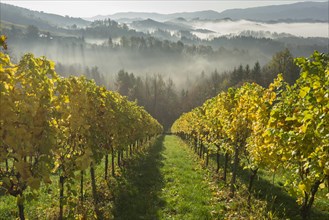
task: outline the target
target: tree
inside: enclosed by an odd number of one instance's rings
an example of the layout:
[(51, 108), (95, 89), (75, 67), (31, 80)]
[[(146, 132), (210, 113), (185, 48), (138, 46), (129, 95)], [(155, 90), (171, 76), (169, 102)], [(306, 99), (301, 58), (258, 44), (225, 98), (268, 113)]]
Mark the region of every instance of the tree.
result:
[(231, 74), (231, 84), (234, 86), (238, 85), (240, 83), (244, 80), (244, 70), (242, 65), (240, 64), (237, 70), (236, 67)]
[(116, 88), (119, 93), (124, 96), (127, 96), (129, 100), (133, 100), (131, 96), (132, 96), (132, 91), (134, 87), (135, 83), (135, 77), (133, 73), (129, 74), (130, 73), (123, 71), (125, 70), (120, 70), (116, 78), (116, 83), (115, 83), (117, 88)]
[(219, 86), (221, 82), (221, 78), (217, 70), (217, 69), (211, 74), (210, 78), (211, 92), (211, 97), (212, 97), (216, 96), (219, 92)]
[(251, 72), (251, 79), (252, 81), (257, 83), (261, 85), (263, 85), (261, 73), (261, 68), (259, 62), (257, 61), (254, 65), (254, 66)]
[(121, 47), (125, 48), (129, 48), (130, 46), (130, 41), (126, 36), (122, 36), (120, 39), (120, 43)]
[(114, 46), (113, 41), (111, 37), (109, 37), (107, 43), (109, 44), (106, 44), (110, 47), (113, 47)]
[(33, 40), (31, 39), (35, 39), (39, 37), (39, 29), (37, 27), (33, 25), (29, 25), (27, 28), (27, 30), (26, 34), (27, 38)]
[(97, 66), (93, 66), (95, 67), (92, 67), (90, 71), (91, 79), (94, 79), (95, 83), (100, 86), (103, 85), (107, 84), (106, 83), (104, 77), (99, 71), (98, 67)]
[(268, 85), (275, 77), (278, 73), (281, 73), (286, 81), (290, 84), (292, 85), (296, 80), (299, 76), (299, 70), (298, 66), (296, 66), (294, 62), (294, 58), (288, 49), (286, 47), (286, 49), (275, 54), (272, 58), (272, 59), (264, 68), (265, 73), (264, 74), (266, 85)]
[(245, 66), (244, 74), (245, 76), (244, 77), (246, 80), (250, 80), (250, 76), (251, 78), (250, 73), (250, 68), (248, 64)]

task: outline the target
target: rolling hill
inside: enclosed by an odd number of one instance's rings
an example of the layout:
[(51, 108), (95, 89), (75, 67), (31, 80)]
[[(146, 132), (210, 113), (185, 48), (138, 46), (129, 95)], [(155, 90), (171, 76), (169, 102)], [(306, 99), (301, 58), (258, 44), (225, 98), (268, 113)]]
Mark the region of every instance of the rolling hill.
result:
[(133, 12), (123, 12), (110, 15), (100, 15), (86, 19), (89, 20), (95, 20), (108, 18), (120, 21), (121, 20), (133, 22), (134, 21), (150, 19), (161, 22), (171, 20), (177, 18), (183, 18), (189, 20), (195, 19), (206, 20), (217, 20), (230, 18), (234, 20), (238, 20), (243, 19), (248, 20), (268, 22), (278, 22), (282, 21), (295, 22), (312, 22), (317, 21), (324, 22), (328, 22), (328, 2), (299, 2), (299, 3), (280, 5), (266, 6), (243, 9), (232, 9), (224, 11), (220, 13), (212, 10), (192, 12), (187, 12), (168, 14)]
[(33, 25), (45, 30), (51, 30), (54, 28), (64, 28), (69, 27), (75, 25), (78, 27), (82, 27), (87, 26), (90, 22), (80, 18), (76, 18), (67, 16), (62, 16), (54, 14), (47, 13), (29, 10), (24, 8), (11, 5), (2, 3), (0, 3), (0, 8), (1, 12), (0, 15), (1, 21), (9, 22), (10, 23), (20, 25)]
[(248, 20), (261, 21), (292, 21), (296, 22), (301, 21), (320, 21), (324, 22), (328, 21), (329, 8), (328, 7), (328, 2), (300, 2), (302, 3), (297, 3), (285, 5), (279, 5), (258, 7), (245, 9), (232, 9), (221, 12), (219, 18), (223, 18), (228, 17), (235, 20), (244, 19)]

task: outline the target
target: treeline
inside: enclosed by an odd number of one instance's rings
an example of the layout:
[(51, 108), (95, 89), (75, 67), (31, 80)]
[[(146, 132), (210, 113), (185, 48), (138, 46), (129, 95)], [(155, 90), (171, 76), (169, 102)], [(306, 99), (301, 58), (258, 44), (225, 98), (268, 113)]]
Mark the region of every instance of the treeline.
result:
[(127, 36), (125, 37), (136, 36), (148, 36), (142, 32), (138, 32), (132, 29), (129, 29), (127, 25), (123, 23), (124, 24), (119, 24), (119, 23), (113, 20), (109, 19), (104, 19), (106, 20), (98, 20), (94, 21), (87, 27), (83, 28), (79, 28), (75, 25), (76, 26), (73, 25), (70, 30), (70, 33), (74, 34), (78, 36), (94, 38), (117, 38), (121, 36)]
[[(52, 33), (39, 30), (36, 26), (31, 25), (27, 26), (25, 30), (15, 27), (13, 24), (10, 28), (2, 30), (10, 40), (18, 40), (18, 39), (30, 41), (43, 40), (50, 40), (54, 41), (58, 40), (63, 43), (71, 43), (77, 46), (86, 46), (85, 38), (98, 39), (105, 39), (101, 45), (98, 45), (98, 47), (117, 49), (128, 49), (142, 51), (153, 51), (157, 52), (161, 51), (165, 53), (181, 53), (207, 55), (211, 55), (215, 52), (211, 46), (197, 45), (188, 45), (179, 40), (175, 41), (166, 40), (162, 40), (149, 34), (128, 34), (119, 32), (118, 34), (112, 34), (116, 32), (106, 26), (93, 25), (84, 29), (80, 29), (76, 35), (80, 37), (62, 37)], [(119, 25), (114, 21), (110, 20), (109, 23)], [(135, 30), (129, 30), (135, 33)], [(102, 34), (104, 30), (107, 33)], [(125, 31), (129, 31), (126, 27)], [(85, 34), (87, 33), (93, 33), (91, 34)]]
[(329, 59), (328, 55), (316, 52), (309, 58), (296, 58), (296, 64), (301, 68), (301, 72), (294, 84), (288, 85), (281, 73), (269, 86), (263, 87), (255, 83), (245, 83), (234, 88), (230, 88), (225, 92), (219, 93), (216, 97), (209, 99), (200, 106), (187, 113), (183, 114), (172, 126), (172, 132), (189, 141), (192, 147), (200, 157), (205, 159), (207, 166), (210, 155), (216, 155), (218, 173), (220, 169), (220, 160), (224, 160), (224, 166), (222, 178), (226, 183), (228, 174), (228, 164), (232, 164), (232, 174), (230, 182), (230, 196), (233, 197), (238, 186), (237, 184), (238, 166), (247, 169), (249, 174), (248, 197), (248, 205), (251, 206), (252, 185), (259, 170), (265, 170), (274, 174), (282, 169), (285, 173), (284, 178), (289, 193), (297, 198), (302, 219), (311, 219), (311, 210), (318, 191), (329, 187), (329, 131), (328, 127), (329, 121)]
[(55, 67), (56, 72), (62, 76), (67, 77), (74, 75), (72, 76), (84, 76), (88, 79), (92, 79), (95, 81), (96, 85), (101, 86), (108, 87), (108, 85), (107, 81), (104, 76), (99, 70), (97, 66), (89, 67), (83, 67), (82, 65), (78, 64), (66, 65), (61, 63), (57, 63)]
[(133, 73), (129, 74), (129, 73), (122, 70), (118, 73), (116, 81), (116, 90), (121, 94), (128, 97), (128, 100), (134, 101), (136, 100), (138, 104), (142, 106), (155, 118), (163, 125), (165, 129), (168, 129), (174, 121), (184, 109), (182, 109), (181, 100), (178, 95), (173, 81), (169, 79), (165, 81), (162, 75), (157, 75), (147, 76), (143, 79), (140, 77), (136, 77)]
[(63, 35), (59, 33), (57, 29), (53, 31), (42, 31), (37, 26), (29, 25), (25, 28), (18, 27), (14, 25), (2, 27), (1, 31), (8, 36), (10, 40), (27, 40), (34, 41), (43, 39), (58, 40), (68, 43), (76, 43), (85, 46), (86, 42), (85, 39), (102, 39), (103, 41), (98, 47), (122, 48), (141, 51), (150, 51), (159, 50), (164, 52), (179, 53), (184, 53), (194, 55), (206, 55), (211, 56), (215, 55), (219, 56), (224, 53), (231, 53), (235, 50), (246, 53), (262, 53), (267, 55), (276, 53), (279, 50), (283, 50), (286, 46), (296, 54), (304, 54), (316, 49), (322, 51), (329, 50), (325, 45), (325, 40), (321, 38), (307, 38), (289, 37), (281, 38), (276, 40), (264, 37), (260, 38), (251, 36), (237, 36), (231, 37), (225, 36), (219, 37), (209, 40), (201, 40), (187, 31), (183, 31), (178, 35), (171, 35), (169, 31), (158, 29), (153, 34), (138, 32), (130, 28), (125, 24), (120, 24), (113, 20), (109, 20), (96, 21), (92, 22), (90, 26), (83, 28), (79, 28), (75, 26), (68, 30), (64, 29), (63, 30), (67, 36), (63, 37)]
[(183, 85), (184, 88), (179, 88), (171, 78), (166, 79), (161, 75), (146, 76), (145, 78), (121, 70), (117, 75), (114, 89), (132, 101), (136, 100), (139, 105), (144, 106), (146, 110), (162, 124), (167, 130), (182, 112), (187, 112), (200, 105), (208, 99), (215, 96), (222, 91), (226, 91), (230, 87), (237, 87), (241, 85), (245, 82), (255, 82), (263, 86), (268, 86), (275, 77), (277, 73), (282, 73), (288, 83), (293, 84), (299, 75), (299, 69), (294, 63), (294, 58), (288, 49), (275, 54), (270, 62), (262, 67), (257, 61), (252, 67), (241, 65), (231, 71), (220, 73), (216, 70), (208, 75), (203, 72), (200, 76), (190, 80), (186, 79), (186, 85)]
[(294, 63), (294, 58), (288, 49), (286, 49), (275, 54), (270, 61), (262, 67), (258, 61), (253, 66), (245, 65), (240, 65), (236, 67), (231, 71), (219, 72), (215, 70), (209, 73), (203, 72), (199, 75), (191, 78), (187, 77), (184, 82), (176, 82), (172, 79), (159, 74), (141, 76), (133, 73), (129, 73), (121, 69), (110, 82), (100, 71), (97, 66), (91, 67), (85, 67), (80, 64), (65, 65), (61, 63), (56, 63), (56, 72), (65, 77), (69, 76), (69, 73), (73, 73), (77, 76), (85, 75), (88, 79), (94, 79), (97, 85), (105, 86), (111, 90), (118, 91), (121, 95), (126, 96), (131, 101), (135, 101), (142, 106), (167, 129), (171, 126), (178, 116), (200, 105), (206, 100), (217, 95), (220, 91), (225, 91), (230, 87), (240, 86), (245, 82), (255, 82), (265, 87), (269, 85), (276, 76), (276, 73), (282, 73), (288, 83), (293, 84), (299, 75), (299, 69)]
[(200, 105), (208, 99), (217, 95), (219, 92), (224, 91), (231, 87), (236, 87), (241, 85), (245, 82), (255, 82), (265, 87), (269, 85), (276, 76), (276, 73), (282, 73), (288, 83), (293, 84), (299, 75), (299, 69), (294, 63), (294, 58), (288, 49), (286, 49), (275, 54), (270, 61), (262, 67), (258, 61), (253, 66), (245, 65), (240, 65), (232, 70), (220, 73), (216, 70), (207, 74), (203, 72), (200, 75), (189, 79), (187, 75), (185, 82), (175, 83), (172, 79), (159, 74), (150, 75), (144, 77), (140, 76), (120, 70), (114, 79), (114, 83), (110, 84), (96, 66), (90, 68), (86, 67), (84, 68), (80, 65), (73, 65), (67, 66), (60, 64), (56, 64), (56, 71), (68, 77), (72, 73), (79, 75), (84, 75), (90, 79), (94, 79), (97, 85), (103, 85), (112, 90), (118, 91), (122, 95), (126, 96), (131, 101), (135, 101), (142, 106), (167, 129), (171, 126), (178, 116)]

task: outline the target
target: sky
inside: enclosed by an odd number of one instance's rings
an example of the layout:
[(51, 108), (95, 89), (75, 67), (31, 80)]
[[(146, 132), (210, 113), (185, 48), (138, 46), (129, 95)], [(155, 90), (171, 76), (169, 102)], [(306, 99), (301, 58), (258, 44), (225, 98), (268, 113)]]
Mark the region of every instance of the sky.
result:
[[(78, 17), (87, 18), (99, 15), (108, 15), (120, 12), (154, 12), (166, 14), (178, 12), (186, 12), (206, 10), (214, 10), (220, 12), (227, 9), (238, 8), (244, 8), (280, 4), (288, 4), (306, 1), (304, 0), (274, 0), (268, 1), (264, 0), (248, 1), (250, 0), (238, 1), (232, 0), (228, 1), (218, 0), (205, 1), (189, 0), (175, 0), (177, 1), (169, 0), (164, 1), (158, 0), (136, 0), (128, 1), (120, 0), (122, 1), (106, 0), (101, 1), (73, 0), (48, 0), (40, 1), (22, 0), (18, 1), (12, 0), (1, 0), (1, 2), (26, 8), (33, 10), (62, 15), (63, 16), (68, 15), (72, 17)], [(325, 0), (316, 0), (319, 1), (327, 1)]]

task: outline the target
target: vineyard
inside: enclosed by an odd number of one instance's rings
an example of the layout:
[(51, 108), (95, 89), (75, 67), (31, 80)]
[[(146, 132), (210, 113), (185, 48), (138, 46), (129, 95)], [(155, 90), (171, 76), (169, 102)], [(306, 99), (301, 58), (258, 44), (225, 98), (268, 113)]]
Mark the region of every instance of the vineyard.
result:
[[(83, 77), (60, 78), (54, 70), (54, 63), (43, 58), (36, 58), (31, 54), (25, 55), (18, 64), (12, 64), (8, 55), (0, 53), (1, 87), (1, 126), (0, 134), (1, 138), (0, 159), (0, 181), (1, 191), (16, 197), (20, 220), (24, 218), (24, 192), (28, 189), (35, 191), (39, 189), (42, 183), (51, 184), (51, 174), (56, 174), (59, 182), (59, 211), (58, 218), (63, 220), (64, 205), (71, 203), (69, 196), (64, 194), (64, 188), (69, 188), (68, 194), (77, 194), (70, 189), (78, 172), (80, 180), (80, 200), (83, 204), (84, 197), (85, 171), (90, 169), (91, 187), (95, 214), (98, 219), (102, 219), (98, 204), (98, 198), (96, 186), (95, 168), (105, 157), (104, 175), (105, 181), (108, 177), (108, 168), (109, 164), (108, 155), (112, 156), (112, 176), (115, 170), (114, 161), (116, 156), (120, 167), (124, 152), (131, 154), (151, 139), (162, 132), (162, 126), (142, 108), (133, 103), (128, 101), (117, 93), (108, 91)], [(3, 36), (1, 45), (5, 46)]]
[[(315, 52), (309, 59), (297, 57), (296, 62), (301, 69), (301, 75), (294, 85), (290, 85), (284, 82), (283, 77), (279, 74), (277, 78), (267, 89), (253, 83), (247, 83), (238, 88), (232, 88), (207, 101), (201, 106), (181, 116), (172, 126), (172, 131), (191, 143), (200, 156), (206, 157), (206, 165), (210, 155), (215, 154), (217, 159), (217, 173), (219, 169), (219, 160), (223, 154), (225, 162), (222, 180), (227, 181), (227, 171), (228, 163), (233, 163), (232, 174), (230, 182), (230, 196), (233, 197), (237, 186), (236, 180), (238, 167), (249, 170), (248, 202), (251, 206), (251, 197), (253, 182), (259, 169), (270, 171), (274, 174), (278, 171), (283, 169), (289, 171), (285, 177), (285, 184), (290, 194), (297, 197), (297, 201), (300, 206), (300, 213), (303, 220), (308, 218), (318, 190), (328, 189), (329, 179), (329, 73), (328, 56)], [(328, 192), (325, 198), (329, 199)]]
[[(37, 58), (32, 54), (25, 54), (16, 65), (6, 52), (6, 38), (1, 35), (0, 70), (0, 104), (1, 108), (0, 123), (0, 219), (201, 219), (251, 219), (255, 218), (272, 219), (284, 218), (285, 214), (273, 212), (254, 190), (255, 184), (264, 173), (273, 179), (267, 182), (274, 184), (276, 177), (283, 181), (282, 187), (299, 206), (301, 219), (312, 219), (312, 209), (317, 200), (321, 201), (319, 208), (329, 205), (329, 56), (316, 52), (309, 58), (298, 58), (294, 60), (301, 70), (299, 79), (292, 85), (285, 82), (281, 74), (266, 88), (254, 83), (246, 83), (239, 87), (231, 88), (206, 101), (203, 105), (183, 114), (173, 123), (171, 131), (178, 136), (160, 136), (164, 128), (140, 106), (117, 93), (96, 85), (94, 81), (81, 77), (60, 77), (55, 71), (55, 64), (44, 57)], [(238, 204), (236, 209), (229, 205), (236, 197), (247, 202), (242, 209)], [(324, 219), (329, 216), (328, 207), (322, 209), (323, 214), (316, 215)], [(240, 181), (242, 173), (248, 175), (248, 182), (244, 185)]]

